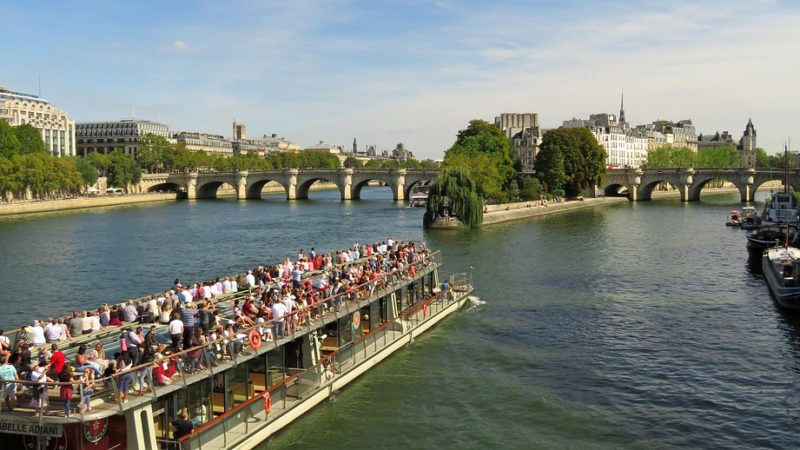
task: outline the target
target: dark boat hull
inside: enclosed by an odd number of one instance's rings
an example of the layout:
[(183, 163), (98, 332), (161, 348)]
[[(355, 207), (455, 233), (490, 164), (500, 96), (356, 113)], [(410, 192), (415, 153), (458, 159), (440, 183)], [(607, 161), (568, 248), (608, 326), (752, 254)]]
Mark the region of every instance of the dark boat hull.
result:
[(784, 308), (794, 310), (800, 310), (800, 287), (791, 286), (791, 287), (784, 286), (779, 276), (775, 271), (774, 265), (767, 255), (763, 255), (762, 260), (762, 271), (767, 284), (774, 298), (779, 305)]

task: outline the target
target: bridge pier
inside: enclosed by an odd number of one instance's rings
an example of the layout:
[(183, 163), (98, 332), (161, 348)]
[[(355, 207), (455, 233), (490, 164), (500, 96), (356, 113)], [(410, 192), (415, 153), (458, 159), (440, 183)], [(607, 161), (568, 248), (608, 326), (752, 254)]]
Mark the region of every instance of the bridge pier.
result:
[(236, 191), (238, 200), (243, 200), (248, 199), (247, 192), (247, 181), (248, 171), (240, 171), (236, 173), (236, 183), (234, 187)]
[(405, 178), (407, 173), (406, 169), (397, 169), (391, 171), (391, 176), (392, 182), (390, 186), (392, 190), (393, 196), (394, 201), (405, 201)]
[(199, 174), (195, 172), (196, 173), (190, 173), (187, 175), (186, 196), (187, 200), (193, 200), (197, 199), (197, 182)]
[(299, 169), (286, 169), (283, 171), (286, 182), (285, 189), (286, 187), (287, 200), (297, 200), (297, 177), (299, 173)]
[(352, 178), (354, 170), (351, 168), (347, 168), (343, 169), (339, 169), (339, 183), (338, 183), (341, 195), (341, 201), (348, 201), (352, 199), (353, 195), (353, 187)]

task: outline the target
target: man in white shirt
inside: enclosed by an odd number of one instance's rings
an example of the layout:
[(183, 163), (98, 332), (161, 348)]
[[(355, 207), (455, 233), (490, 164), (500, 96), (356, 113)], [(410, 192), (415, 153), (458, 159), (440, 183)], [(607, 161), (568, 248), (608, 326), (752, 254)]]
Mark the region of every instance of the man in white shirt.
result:
[(288, 312), (286, 306), (280, 301), (275, 301), (271, 307), (271, 311), (273, 318), (273, 322), (275, 329), (274, 335), (279, 339), (284, 336), (284, 317)]
[(256, 285), (255, 278), (251, 271), (248, 271), (246, 277), (245, 276), (247, 286), (245, 287), (250, 288), (254, 288)]
[(32, 325), (30, 331), (31, 337), (31, 341), (32, 345), (37, 346), (43, 345), (47, 343), (44, 332), (44, 328), (43, 328), (38, 320), (35, 320)]
[(172, 354), (176, 353), (180, 351), (180, 344), (182, 340), (183, 336), (184, 326), (179, 314), (175, 313), (173, 316), (173, 320), (169, 323), (168, 327), (170, 336), (172, 343)]
[[(91, 325), (91, 332), (96, 332), (101, 330), (102, 328), (99, 318), (99, 316), (92, 312), (88, 312), (88, 320), (90, 321)], [(86, 318), (83, 320), (87, 320)]]

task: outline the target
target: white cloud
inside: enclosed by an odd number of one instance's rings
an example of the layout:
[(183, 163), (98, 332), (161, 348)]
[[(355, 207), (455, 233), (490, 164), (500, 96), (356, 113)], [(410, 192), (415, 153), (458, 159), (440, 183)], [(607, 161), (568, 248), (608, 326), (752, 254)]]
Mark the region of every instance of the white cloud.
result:
[(171, 45), (174, 50), (179, 51), (183, 51), (187, 50), (187, 46), (185, 42), (180, 40), (176, 40)]

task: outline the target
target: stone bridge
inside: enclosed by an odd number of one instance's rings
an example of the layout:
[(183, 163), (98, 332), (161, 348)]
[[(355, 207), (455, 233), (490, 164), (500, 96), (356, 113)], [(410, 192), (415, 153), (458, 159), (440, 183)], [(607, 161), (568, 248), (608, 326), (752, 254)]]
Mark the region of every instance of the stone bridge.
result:
[(235, 190), (238, 199), (261, 199), (261, 191), (267, 183), (272, 181), (281, 185), (285, 191), (287, 200), (307, 199), (310, 187), (317, 181), (326, 181), (335, 184), (339, 191), (342, 200), (359, 200), (362, 188), (373, 180), (390, 187), (395, 201), (402, 201), (409, 197), (412, 187), (420, 182), (433, 180), (439, 172), (435, 170), (381, 169), (285, 169), (281, 170), (225, 172), (150, 174), (143, 175), (139, 187), (140, 192), (155, 192), (161, 190), (175, 190), (180, 197), (191, 199), (209, 199), (216, 198), (218, 189), (227, 184)]
[[(600, 195), (611, 196), (626, 196), (632, 201), (650, 200), (654, 191), (661, 183), (668, 183), (678, 190), (682, 201), (699, 201), (701, 191), (710, 180), (720, 179), (732, 183), (740, 192), (742, 202), (753, 202), (756, 190), (763, 184), (770, 181), (783, 181), (784, 175), (783, 170), (758, 170), (750, 168), (730, 169), (698, 168), (680, 168), (668, 169), (611, 169), (607, 171), (603, 185), (598, 187), (589, 195), (596, 196)], [(790, 186), (797, 192), (800, 187), (800, 170), (794, 170), (789, 173), (788, 180)]]

